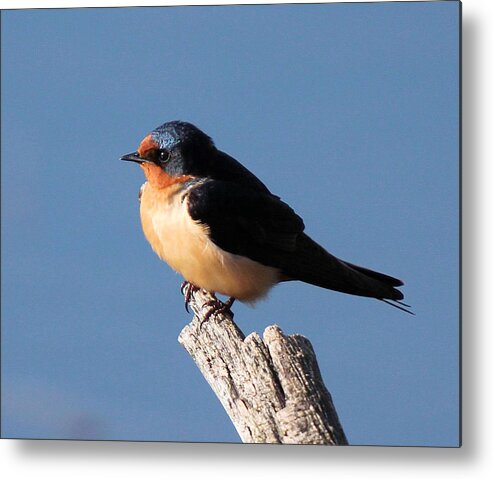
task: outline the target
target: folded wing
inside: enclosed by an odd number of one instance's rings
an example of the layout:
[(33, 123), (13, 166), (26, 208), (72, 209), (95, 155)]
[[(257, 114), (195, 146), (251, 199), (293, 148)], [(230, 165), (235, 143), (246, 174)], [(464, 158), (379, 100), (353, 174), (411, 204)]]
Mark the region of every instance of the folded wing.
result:
[(291, 207), (267, 191), (254, 190), (237, 183), (210, 179), (200, 183), (190, 189), (188, 196), (189, 212), (192, 218), (208, 227), (211, 239), (222, 249), (231, 253), (245, 256), (266, 265), (278, 268), (286, 280), (298, 280), (329, 289), (351, 294), (398, 301), (403, 298), (403, 294), (394, 287), (402, 285), (401, 281), (393, 277), (342, 261), (329, 253), (321, 246), (304, 233), (304, 223)]

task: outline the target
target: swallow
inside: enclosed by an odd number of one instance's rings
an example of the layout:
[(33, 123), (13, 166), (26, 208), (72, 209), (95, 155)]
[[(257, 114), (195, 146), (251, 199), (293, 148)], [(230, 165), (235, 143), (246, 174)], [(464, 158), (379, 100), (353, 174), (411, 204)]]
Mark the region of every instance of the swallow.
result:
[[(211, 311), (229, 311), (234, 299), (251, 304), (266, 296), (270, 289), (278, 283), (296, 280), (343, 293), (377, 299), (412, 314), (410, 306), (402, 302), (403, 294), (397, 288), (404, 284), (400, 279), (338, 259), (306, 234), (303, 220), (291, 207), (270, 191), (264, 183), (238, 161), (216, 147), (212, 139), (191, 123), (180, 121), (169, 121), (146, 135), (135, 152), (122, 156), (121, 160), (139, 163), (147, 180), (140, 189), (140, 215), (143, 232), (155, 253), (179, 274), (194, 288), (224, 295), (230, 298), (225, 304), (217, 299)], [(190, 296), (185, 299), (186, 306)]]

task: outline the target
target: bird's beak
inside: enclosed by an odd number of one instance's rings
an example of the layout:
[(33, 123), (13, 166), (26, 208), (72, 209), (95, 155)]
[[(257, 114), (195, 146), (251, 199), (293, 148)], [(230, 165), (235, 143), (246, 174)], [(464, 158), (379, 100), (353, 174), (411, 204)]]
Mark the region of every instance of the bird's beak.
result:
[(120, 160), (126, 161), (130, 161), (135, 162), (140, 164), (145, 163), (152, 162), (142, 157), (137, 153), (139, 152), (134, 152), (125, 155), (120, 158)]

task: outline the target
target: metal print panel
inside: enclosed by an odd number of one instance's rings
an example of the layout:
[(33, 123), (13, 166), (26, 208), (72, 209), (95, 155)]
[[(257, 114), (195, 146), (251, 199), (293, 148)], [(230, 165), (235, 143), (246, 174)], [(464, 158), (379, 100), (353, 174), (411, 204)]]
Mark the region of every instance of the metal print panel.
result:
[(460, 78), (460, 2), (438, 1), (28, 10), (2, 11), (2, 178), (2, 418), (1, 437), (14, 438), (456, 447), (460, 445), (460, 278), (459, 274)]

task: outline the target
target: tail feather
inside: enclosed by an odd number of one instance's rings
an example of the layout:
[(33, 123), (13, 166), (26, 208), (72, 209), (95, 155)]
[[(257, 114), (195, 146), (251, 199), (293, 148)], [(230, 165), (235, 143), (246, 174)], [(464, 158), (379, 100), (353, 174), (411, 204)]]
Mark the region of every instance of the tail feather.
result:
[[(299, 280), (328, 289), (350, 294), (375, 298), (381, 300), (389, 300), (397, 303), (405, 297), (396, 287), (404, 285), (402, 281), (396, 278), (340, 260), (331, 254), (304, 233), (297, 240), (296, 261), (289, 261), (282, 269), (287, 278)], [(400, 309), (405, 305), (398, 306), (392, 303), (392, 305)]]
[(397, 287), (402, 286), (404, 283), (400, 280), (391, 276), (378, 272), (356, 265), (348, 262), (344, 261), (345, 264), (354, 269), (366, 275), (388, 284)]
[(411, 306), (401, 302), (397, 301), (397, 300), (392, 302), (392, 300), (382, 299), (383, 298), (379, 299), (387, 304), (407, 313), (412, 315), (416, 314), (412, 311), (405, 308), (411, 308)]

